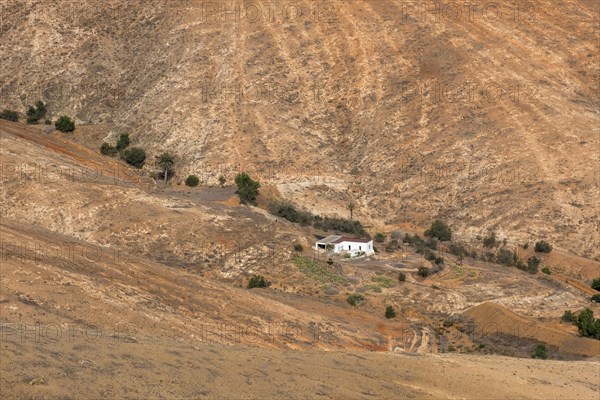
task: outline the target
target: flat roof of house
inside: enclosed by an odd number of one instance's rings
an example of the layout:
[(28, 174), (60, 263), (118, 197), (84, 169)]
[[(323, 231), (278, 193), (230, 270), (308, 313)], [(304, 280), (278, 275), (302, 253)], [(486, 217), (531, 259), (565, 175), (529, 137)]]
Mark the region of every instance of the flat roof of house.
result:
[(342, 237), (335, 243), (348, 242), (364, 243), (368, 243), (372, 240), (371, 239), (363, 238), (354, 238), (346, 237)]
[(337, 235), (331, 235), (317, 241), (319, 243), (326, 244), (333, 243), (338, 244), (344, 242), (366, 243), (370, 243), (371, 239), (361, 238), (355, 238), (345, 237)]
[(317, 241), (319, 243), (326, 243), (324, 244), (333, 243), (337, 243), (337, 239), (338, 240), (343, 237), (342, 236), (336, 235), (331, 235)]

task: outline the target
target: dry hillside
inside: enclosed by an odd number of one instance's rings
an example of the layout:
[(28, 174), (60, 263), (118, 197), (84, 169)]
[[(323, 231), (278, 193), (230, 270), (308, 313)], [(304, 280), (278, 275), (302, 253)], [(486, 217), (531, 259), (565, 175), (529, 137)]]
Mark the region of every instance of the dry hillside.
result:
[(492, 228), (509, 239), (522, 242), (546, 237), (564, 250), (595, 259), (600, 255), (598, 226), (599, 166), (599, 3), (593, 0), (539, 1), (495, 6), (478, 3), (471, 8), (424, 2), (422, 9), (398, 0), (234, 2), (161, 0), (141, 1), (3, 1), (0, 31), (0, 107), (21, 110), (40, 98), (48, 102), (51, 115), (69, 114), (82, 123), (103, 123), (105, 129), (97, 134), (93, 147), (125, 130), (131, 132), (137, 142), (153, 153), (169, 149), (179, 155), (179, 180), (192, 171), (214, 184), (222, 173), (230, 179), (241, 168), (276, 186), (280, 194), (318, 212), (345, 215), (344, 203), (353, 198), (358, 204), (356, 215), (372, 225), (411, 223), (424, 228), (433, 217), (444, 217), (466, 238)]
[[(194, 0), (0, 0), (0, 110), (18, 110), (20, 121), (0, 120), (0, 398), (450, 398), (597, 399), (600, 392), (600, 341), (585, 336), (564, 316), (589, 308), (599, 318), (600, 304), (592, 301), (592, 281), (600, 275), (600, 3), (595, 0), (536, 1), (464, 4), (391, 0), (206, 1)], [(348, 204), (355, 201), (354, 217), (362, 221), (368, 234), (385, 233), (372, 256), (354, 258), (314, 252), (314, 239), (336, 232), (291, 222), (266, 210), (272, 199), (286, 199), (315, 214), (348, 217)], [(114, 143), (123, 132), (148, 153), (141, 170), (99, 151), (102, 142)], [(434, 218), (442, 218), (453, 230), (453, 242), (421, 244), (402, 235), (426, 230)], [(261, 182), (257, 206), (239, 204), (233, 177), (242, 170)], [(167, 185), (162, 182), (154, 157), (166, 150), (176, 155), (175, 174)], [(39, 124), (26, 124), (26, 109), (40, 99), (47, 103), (48, 113)], [(76, 119), (74, 132), (58, 132), (51, 123), (63, 114)], [(249, 288), (247, 284), (255, 273), (267, 278), (267, 288)], [(496, 231), (499, 244), (484, 248), (480, 235)], [(551, 253), (536, 252), (534, 243), (543, 238), (553, 245)], [(182, 184), (189, 173), (200, 176), (197, 188)]]

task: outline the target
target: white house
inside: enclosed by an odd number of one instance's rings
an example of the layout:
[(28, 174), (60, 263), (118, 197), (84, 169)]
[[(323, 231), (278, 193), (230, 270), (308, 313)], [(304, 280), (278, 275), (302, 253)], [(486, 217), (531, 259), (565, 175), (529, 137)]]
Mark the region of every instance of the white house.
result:
[(352, 238), (335, 235), (331, 235), (317, 241), (315, 247), (318, 250), (328, 250), (337, 253), (348, 253), (351, 257), (357, 256), (364, 252), (365, 255), (369, 255), (374, 254), (373, 241), (370, 239), (356, 238)]

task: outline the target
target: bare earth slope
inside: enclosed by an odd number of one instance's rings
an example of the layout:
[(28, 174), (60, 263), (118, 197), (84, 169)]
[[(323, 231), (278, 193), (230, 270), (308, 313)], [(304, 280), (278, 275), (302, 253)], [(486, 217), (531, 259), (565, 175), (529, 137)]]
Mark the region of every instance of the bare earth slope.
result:
[(599, 256), (599, 194), (599, 3), (593, 0), (539, 1), (513, 5), (437, 8), (428, 2), (422, 10), (399, 0), (365, 0), (314, 2), (252, 2), (252, 7), (242, 2), (160, 1), (3, 1), (0, 31), (0, 108), (24, 109), (40, 97), (49, 103), (51, 117), (64, 113), (77, 117), (79, 122), (107, 123), (106, 139), (126, 129), (152, 154), (169, 149), (180, 157), (178, 180), (193, 171), (214, 184), (222, 173), (230, 179), (241, 168), (276, 186), (284, 196), (316, 211), (345, 214), (344, 203), (353, 198), (358, 204), (356, 216), (371, 224), (415, 222), (423, 227), (435, 216), (445, 217), (465, 237), (490, 229), (519, 242), (547, 237), (560, 248), (593, 258)]
[(6, 341), (3, 345), (1, 363), (12, 365), (2, 373), (2, 394), (4, 398), (216, 398), (246, 398), (288, 398), (401, 399), (408, 398), (431, 399), (572, 399), (592, 400), (598, 397), (598, 363), (592, 361), (573, 363), (561, 361), (521, 360), (504, 357), (439, 355), (416, 356), (396, 354), (340, 352), (301, 352), (176, 342), (158, 343), (128, 343), (111, 339), (95, 342), (86, 341), (79, 337), (70, 342), (66, 339), (55, 343)]
[[(0, 388), (4, 398), (155, 397), (229, 397), (242, 391), (252, 398), (302, 397), (307, 395), (349, 398), (404, 398), (489, 397), (496, 394), (506, 398), (592, 398), (597, 393), (598, 345), (560, 327), (548, 338), (546, 327), (532, 318), (557, 319), (565, 308), (578, 309), (589, 304), (589, 294), (551, 280), (483, 262), (456, 266), (449, 257), (444, 271), (423, 282), (409, 276), (409, 283), (384, 289), (381, 294), (366, 292), (367, 305), (353, 309), (345, 300), (346, 292), (324, 296), (321, 282), (315, 283), (290, 262), (290, 241), (304, 240), (308, 233), (289, 223), (275, 221), (260, 209), (226, 204), (231, 191), (202, 187), (191, 190), (159, 190), (147, 179), (123, 163), (92, 152), (70, 140), (82, 137), (43, 131), (42, 127), (0, 121), (0, 154), (2, 158), (0, 304)], [(551, 357), (592, 356), (588, 361), (569, 362), (442, 354), (441, 336), (470, 353), (476, 344), (454, 328), (440, 335), (434, 333), (442, 324), (434, 316), (456, 315), (475, 303), (466, 313), (479, 325), (472, 337), (492, 336), (509, 322), (528, 330), (515, 338), (548, 343)], [(341, 266), (347, 284), (372, 283), (374, 264), (365, 266)], [(261, 290), (242, 289), (248, 275), (257, 270), (274, 280), (273, 288)], [(395, 320), (385, 320), (381, 309), (390, 302), (398, 306), (399, 314)], [(395, 282), (398, 270), (384, 266), (376, 272)], [(526, 319), (499, 306), (476, 303), (493, 300), (526, 314)], [(271, 253), (268, 246), (276, 244), (278, 252)]]

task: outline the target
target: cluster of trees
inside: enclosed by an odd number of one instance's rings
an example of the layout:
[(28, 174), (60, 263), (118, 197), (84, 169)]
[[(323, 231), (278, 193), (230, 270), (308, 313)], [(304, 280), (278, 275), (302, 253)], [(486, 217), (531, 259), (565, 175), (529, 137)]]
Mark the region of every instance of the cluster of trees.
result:
[(359, 236), (368, 236), (361, 222), (356, 220), (315, 215), (307, 211), (297, 209), (292, 203), (285, 201), (273, 201), (268, 204), (268, 209), (272, 214), (285, 219), (291, 222), (298, 223), (306, 226), (311, 225), (316, 228), (326, 231), (340, 232), (353, 234)]
[[(26, 122), (29, 124), (38, 124), (40, 120), (46, 116), (48, 111), (46, 103), (39, 99), (34, 105), (30, 105), (26, 113)], [(55, 128), (62, 132), (71, 132), (75, 130), (75, 121), (64, 115), (58, 118), (55, 123)], [(19, 113), (13, 110), (4, 109), (0, 114), (0, 119), (7, 120), (13, 122), (19, 122)], [(51, 124), (51, 119), (45, 119), (45, 124)]]
[[(112, 145), (106, 142), (102, 143), (100, 150), (101, 154), (112, 157), (119, 154), (121, 159), (136, 168), (141, 169), (145, 164), (147, 156), (145, 150), (140, 147), (133, 147), (129, 148), (131, 141), (129, 133), (121, 133), (115, 145)], [(156, 165), (159, 169), (165, 184), (174, 173), (175, 158), (170, 152), (164, 152), (156, 157)]]
[(41, 118), (43, 118), (47, 113), (47, 109), (46, 105), (43, 101), (39, 100), (34, 106), (29, 106), (29, 107), (26, 113), (27, 117), (27, 124), (37, 124)]
[(146, 155), (144, 149), (137, 147), (128, 148), (131, 142), (130, 138), (128, 133), (122, 133), (114, 146), (106, 142), (102, 143), (100, 150), (101, 154), (112, 157), (119, 154), (122, 160), (137, 168), (141, 168), (145, 165)]

